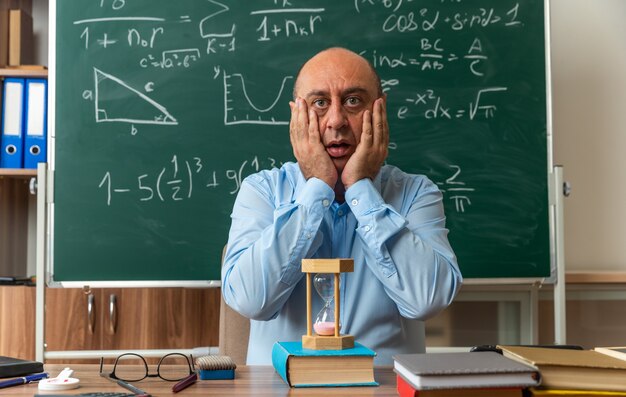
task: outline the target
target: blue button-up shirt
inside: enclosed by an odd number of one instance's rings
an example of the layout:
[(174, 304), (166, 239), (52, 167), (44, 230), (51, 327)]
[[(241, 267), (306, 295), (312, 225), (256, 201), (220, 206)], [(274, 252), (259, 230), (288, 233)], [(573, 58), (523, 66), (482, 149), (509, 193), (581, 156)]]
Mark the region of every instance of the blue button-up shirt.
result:
[[(424, 351), (423, 338), (413, 333), (410, 319), (425, 320), (450, 305), (463, 281), (454, 253), (448, 242), (441, 192), (426, 176), (406, 174), (394, 166), (384, 165), (375, 180), (365, 179), (354, 184), (345, 192), (345, 203), (336, 203), (333, 189), (317, 178), (305, 180), (297, 164), (289, 162), (280, 168), (260, 172), (247, 177), (242, 184), (234, 206), (227, 250), (222, 271), (222, 293), (227, 304), (251, 320), (247, 364), (271, 364), (271, 349), (275, 341), (299, 341), (306, 332), (306, 280), (301, 270), (301, 259), (306, 258), (354, 258), (354, 272), (341, 274), (340, 319), (341, 333), (353, 335), (357, 341), (377, 352), (375, 364), (390, 365), (394, 354)], [(323, 300), (313, 291), (313, 318), (323, 306)]]

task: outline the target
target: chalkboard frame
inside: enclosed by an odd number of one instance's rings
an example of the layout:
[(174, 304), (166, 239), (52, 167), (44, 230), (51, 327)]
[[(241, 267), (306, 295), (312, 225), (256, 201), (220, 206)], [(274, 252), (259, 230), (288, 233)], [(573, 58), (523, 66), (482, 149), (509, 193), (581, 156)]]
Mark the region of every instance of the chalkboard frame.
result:
[[(545, 41), (544, 45), (546, 74), (546, 122), (547, 166), (546, 175), (550, 216), (549, 217), (550, 275), (545, 277), (470, 278), (465, 280), (467, 284), (526, 284), (540, 282), (555, 282), (556, 267), (554, 257), (556, 242), (553, 209), (554, 187), (552, 181), (553, 168), (551, 108), (550, 41), (549, 0), (544, 0), (544, 17)], [(80, 287), (87, 285), (98, 287), (163, 287), (178, 286), (201, 287), (215, 287), (220, 285), (220, 280), (128, 280), (124, 279), (99, 281), (89, 280), (70, 281), (55, 279), (54, 249), (47, 249), (47, 283), (53, 287)], [(51, 182), (51, 196), (54, 197), (55, 153), (55, 115), (56, 73), (56, 0), (50, 3), (51, 7), (50, 12), (50, 75), (49, 80), (50, 100), (48, 146), (49, 144), (49, 166), (48, 177)], [(54, 198), (49, 200), (47, 208), (47, 216), (50, 231), (54, 231)], [(47, 247), (54, 247), (54, 232), (47, 233), (48, 240)]]

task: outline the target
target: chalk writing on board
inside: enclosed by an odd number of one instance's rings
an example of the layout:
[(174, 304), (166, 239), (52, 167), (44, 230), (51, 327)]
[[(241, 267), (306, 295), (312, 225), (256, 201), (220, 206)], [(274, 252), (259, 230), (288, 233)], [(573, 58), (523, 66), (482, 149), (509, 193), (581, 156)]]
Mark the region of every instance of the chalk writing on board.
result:
[(202, 38), (210, 37), (209, 28), (210, 24), (209, 20), (216, 16), (225, 12), (229, 11), (229, 7), (217, 1), (212, 0), (208, 0), (208, 2), (216, 6), (216, 10), (207, 16), (202, 19), (199, 24), (200, 34)]
[(496, 106), (489, 104), (481, 103), (481, 96), (491, 93), (507, 91), (507, 87), (488, 87), (490, 88), (485, 88), (478, 91), (474, 102), (470, 102), (469, 107), (470, 119), (473, 120), (476, 116), (478, 111), (480, 111), (484, 118), (490, 118), (494, 116), (495, 109), (497, 110)]
[(164, 31), (163, 27), (153, 27), (150, 35), (149, 39), (142, 37), (140, 32), (136, 28), (132, 28), (128, 29), (127, 39), (129, 47), (138, 46), (145, 47), (154, 48), (155, 40), (157, 39), (157, 35), (163, 35)]
[(403, 67), (410, 67), (420, 71), (441, 71), (446, 67), (458, 61), (464, 61), (469, 71), (474, 75), (480, 77), (485, 75), (481, 68), (482, 64), (490, 59), (484, 54), (481, 40), (475, 37), (471, 43), (467, 45), (467, 50), (466, 54), (460, 56), (455, 53), (450, 51), (446, 51), (444, 44), (440, 38), (435, 39), (421, 38), (419, 41), (419, 51), (408, 55), (401, 51), (398, 55), (393, 55), (382, 53), (375, 49), (370, 52), (362, 51), (361, 55), (370, 59), (375, 68), (386, 67), (393, 69)]
[(402, 33), (420, 31), (426, 32), (434, 30), (443, 24), (455, 31), (473, 28), (485, 28), (492, 25), (502, 25), (506, 27), (518, 26), (523, 23), (518, 20), (519, 2), (503, 13), (499, 12), (493, 7), (477, 7), (475, 11), (444, 15), (438, 10), (433, 10), (423, 7), (416, 11), (403, 12), (403, 7), (414, 0), (354, 0), (354, 5), (357, 12), (361, 13), (362, 6), (381, 7), (391, 12), (383, 22), (381, 28), (385, 32), (396, 31)]
[(74, 21), (73, 24), (77, 25), (81, 24), (94, 23), (108, 22), (127, 21), (136, 21), (159, 22), (164, 22), (165, 20), (164, 18), (150, 17), (105, 17), (101, 18), (94, 18), (78, 20)]
[(207, 42), (206, 53), (210, 55), (211, 54), (216, 54), (220, 51), (227, 52), (234, 52), (236, 48), (236, 41), (235, 34), (236, 26), (234, 23), (231, 28), (230, 32), (224, 33), (212, 33), (208, 34), (202, 37), (207, 38)]
[[(248, 160), (244, 160), (237, 166), (219, 173), (215, 170), (207, 170), (201, 157), (196, 157), (180, 162), (177, 155), (173, 155), (168, 165), (160, 168), (152, 173), (141, 173), (132, 184), (124, 184), (114, 183), (111, 171), (106, 171), (98, 184), (98, 188), (103, 189), (107, 206), (111, 206), (114, 195), (137, 193), (139, 202), (155, 200), (163, 202), (174, 202), (192, 198), (196, 178), (205, 183), (199, 186), (208, 189), (215, 188), (222, 185), (228, 185), (230, 195), (237, 194), (245, 177), (262, 169), (269, 169), (282, 166), (283, 162), (270, 157), (260, 159), (258, 155)], [(476, 189), (468, 186), (459, 177), (461, 173), (461, 167), (457, 165), (449, 165), (453, 172), (444, 182), (436, 182), (444, 196), (453, 202), (457, 213), (464, 213), (467, 206), (472, 204), (470, 195)]]
[[(95, 106), (95, 121), (99, 123), (102, 122), (121, 122), (143, 124), (177, 125), (177, 120), (169, 113), (165, 107), (153, 100), (143, 93), (131, 87), (119, 78), (95, 68), (94, 69), (94, 84), (95, 88), (94, 92), (86, 90), (83, 94), (83, 99), (90, 99), (94, 100)], [(125, 101), (132, 101), (134, 106), (120, 106), (116, 103), (120, 97)]]
[[(202, 167), (200, 158), (195, 157), (190, 161), (185, 159), (184, 166), (184, 170), (179, 171), (177, 156), (172, 156), (172, 168), (163, 167), (154, 178), (147, 174), (138, 175), (136, 188), (141, 194), (140, 201), (148, 201), (157, 198), (161, 201), (171, 200), (172, 201), (180, 201), (186, 198), (191, 198), (193, 191), (193, 173), (199, 173)], [(132, 193), (133, 187), (127, 186), (113, 185), (111, 172), (107, 171), (97, 187), (105, 189), (107, 206), (111, 206), (112, 194)], [(152, 186), (149, 182), (153, 182)]]
[(109, 8), (109, 7), (114, 10), (118, 10), (122, 8), (126, 5), (126, 0), (100, 0), (100, 5), (99, 3), (100, 8)]
[(486, 119), (495, 117), (496, 106), (488, 102), (488, 94), (495, 95), (500, 92), (507, 91), (507, 87), (489, 87), (478, 90), (473, 101), (468, 102), (467, 108), (453, 109), (447, 105), (437, 93), (431, 89), (415, 92), (411, 97), (405, 98), (405, 102), (412, 104), (411, 106), (401, 106), (397, 112), (397, 118), (403, 119), (409, 116), (411, 111), (415, 108), (419, 109), (420, 115), (427, 119), (451, 119), (467, 117), (472, 121), (479, 117)]
[(162, 52), (160, 59), (150, 54), (139, 61), (140, 66), (143, 68), (152, 67), (157, 68), (168, 69), (177, 67), (185, 69), (189, 67), (200, 59), (200, 51), (196, 48), (189, 48), (187, 49), (168, 50)]
[[(173, 155), (169, 163), (150, 173), (141, 173), (130, 182), (119, 182), (109, 170), (105, 171), (103, 176), (98, 185), (103, 192), (106, 205), (111, 207), (114, 197), (121, 195), (132, 195), (133, 199), (143, 202), (155, 200), (162, 202), (176, 202), (191, 199), (195, 190), (200, 189), (213, 189), (223, 185), (227, 186), (230, 195), (237, 194), (245, 177), (262, 169), (269, 169), (282, 166), (283, 162), (270, 157), (261, 158), (257, 156), (244, 160), (234, 168), (225, 170), (223, 172), (210, 169), (201, 157), (193, 157), (181, 161), (177, 155)], [(127, 181), (126, 173), (120, 177)]]
[(287, 82), (294, 76), (288, 76), (284, 77), (272, 103), (268, 106), (264, 107), (257, 106), (248, 93), (246, 89), (246, 85), (243, 74), (238, 73), (229, 74), (223, 71), (224, 97), (224, 125), (246, 124), (288, 125), (290, 121), (278, 119), (272, 112), (278, 103), (286, 104), (290, 99), (291, 93), (285, 89)]
[(220, 14), (229, 11), (229, 7), (219, 2), (212, 0), (208, 1), (217, 7), (217, 10), (204, 18), (199, 22), (200, 35), (202, 38), (207, 39), (206, 53), (210, 55), (218, 52), (218, 50), (223, 50), (231, 52), (235, 51), (235, 46), (236, 40), (235, 35), (236, 25), (232, 24), (230, 32), (216, 32), (212, 30), (211, 19)]
[(456, 212), (461, 213), (465, 212), (465, 205), (471, 205), (471, 202), (469, 194), (475, 191), (475, 188), (469, 187), (463, 181), (459, 180), (459, 176), (461, 173), (461, 167), (457, 165), (450, 165), (449, 167), (454, 170), (453, 174), (443, 182), (437, 182), (438, 185), (442, 194), (450, 200), (454, 202)]
[[(261, 15), (262, 18), (256, 29), (259, 34), (258, 41), (269, 41), (275, 38), (285, 37), (286, 38), (297, 36), (311, 36), (315, 34), (316, 29), (316, 25), (322, 22), (322, 18), (320, 14), (324, 13), (325, 8), (278, 8), (276, 9), (265, 9), (252, 11), (249, 15)], [(290, 16), (282, 16), (286, 14)]]

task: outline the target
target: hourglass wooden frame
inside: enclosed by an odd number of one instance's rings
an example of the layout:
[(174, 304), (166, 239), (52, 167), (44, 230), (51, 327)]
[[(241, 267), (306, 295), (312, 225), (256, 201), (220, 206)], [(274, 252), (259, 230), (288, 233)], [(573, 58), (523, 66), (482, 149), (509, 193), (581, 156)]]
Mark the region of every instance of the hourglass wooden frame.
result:
[[(302, 259), (302, 272), (306, 273), (307, 334), (302, 336), (302, 344), (303, 348), (318, 350), (340, 350), (354, 347), (354, 337), (348, 334), (340, 335), (339, 331), (340, 315), (340, 273), (349, 272), (354, 272), (354, 263), (353, 259)], [(316, 273), (327, 273), (334, 274), (334, 313), (335, 317), (334, 322), (335, 325), (334, 334), (330, 336), (314, 335), (312, 329), (312, 290), (311, 286), (312, 274)]]

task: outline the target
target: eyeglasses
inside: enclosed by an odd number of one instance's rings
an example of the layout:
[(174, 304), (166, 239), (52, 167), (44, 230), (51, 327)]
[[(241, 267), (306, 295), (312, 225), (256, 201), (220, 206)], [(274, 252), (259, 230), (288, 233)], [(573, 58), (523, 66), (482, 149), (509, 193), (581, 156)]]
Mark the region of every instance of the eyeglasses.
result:
[[(104, 358), (100, 358), (100, 375), (127, 382), (137, 382), (149, 377), (158, 377), (167, 381), (179, 381), (194, 373), (193, 357), (180, 353), (170, 353), (164, 356), (158, 361), (156, 373), (151, 374), (148, 369), (148, 365), (144, 357), (135, 353), (124, 353), (116, 358), (114, 363), (112, 372), (108, 374), (103, 373), (103, 368)], [(121, 359), (124, 362), (120, 363)]]

